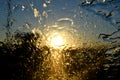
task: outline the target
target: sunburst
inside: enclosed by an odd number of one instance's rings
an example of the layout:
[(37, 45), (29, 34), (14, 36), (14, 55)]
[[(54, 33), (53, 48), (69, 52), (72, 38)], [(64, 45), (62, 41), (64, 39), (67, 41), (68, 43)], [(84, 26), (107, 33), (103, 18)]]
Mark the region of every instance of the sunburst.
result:
[(47, 44), (51, 47), (56, 48), (54, 49), (59, 48), (63, 48), (61, 47), (65, 46), (66, 42), (65, 38), (61, 35), (58, 33), (54, 33), (50, 35), (47, 40)]

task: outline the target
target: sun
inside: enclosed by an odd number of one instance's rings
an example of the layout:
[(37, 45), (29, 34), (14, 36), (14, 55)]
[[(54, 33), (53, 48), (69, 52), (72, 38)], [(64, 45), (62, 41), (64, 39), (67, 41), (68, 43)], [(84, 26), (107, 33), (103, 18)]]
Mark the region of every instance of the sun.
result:
[(63, 48), (61, 47), (65, 46), (65, 38), (61, 35), (57, 33), (54, 33), (50, 35), (47, 40), (47, 45), (48, 43), (50, 47), (55, 48)]
[(61, 38), (61, 36), (57, 36), (51, 39), (51, 46), (55, 47), (59, 47), (65, 44), (64, 43), (62, 36)]

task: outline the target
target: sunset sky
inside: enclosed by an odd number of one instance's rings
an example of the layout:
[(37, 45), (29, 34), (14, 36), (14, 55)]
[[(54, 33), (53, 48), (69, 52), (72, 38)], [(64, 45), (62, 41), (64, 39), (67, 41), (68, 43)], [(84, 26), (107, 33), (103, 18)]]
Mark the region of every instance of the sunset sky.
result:
[[(59, 28), (64, 26), (67, 30), (68, 29), (72, 28), (73, 30), (77, 30), (77, 33), (75, 34), (79, 35), (79, 37), (80, 41), (84, 43), (89, 42), (97, 41), (99, 40), (98, 37), (100, 33), (110, 34), (118, 29), (119, 24), (114, 24), (115, 22), (120, 21), (120, 16), (118, 15), (120, 12), (120, 10), (119, 10), (116, 8), (115, 7), (120, 4), (119, 0), (116, 0), (116, 2), (110, 3), (106, 0), (99, 0), (93, 3), (95, 4), (91, 5), (80, 5), (81, 3), (85, 1), (85, 0), (44, 0), (12, 0), (10, 1), (11, 11), (11, 22), (13, 22), (12, 26), (10, 26), (11, 30), (12, 34), (13, 33), (17, 30), (24, 31), (30, 31), (35, 28), (39, 28), (42, 31), (49, 26), (53, 27), (53, 25), (57, 24)], [(7, 22), (8, 8), (8, 4), (7, 0), (0, 0), (0, 28), (1, 32), (0, 33), (0, 37), (1, 39), (5, 37), (6, 28), (5, 27)], [(112, 11), (114, 12), (114, 15), (109, 18), (104, 18), (106, 17), (102, 14), (106, 13), (107, 16), (111, 10)], [(89, 3), (90, 0), (87, 1), (86, 4), (90, 4)], [(96, 12), (100, 11), (98, 12), (102, 11), (104, 12), (98, 13)], [(59, 21), (60, 20), (62, 21)]]
[(119, 77), (120, 71), (120, 0), (0, 0), (0, 74), (0, 78), (6, 80), (120, 80), (120, 75)]

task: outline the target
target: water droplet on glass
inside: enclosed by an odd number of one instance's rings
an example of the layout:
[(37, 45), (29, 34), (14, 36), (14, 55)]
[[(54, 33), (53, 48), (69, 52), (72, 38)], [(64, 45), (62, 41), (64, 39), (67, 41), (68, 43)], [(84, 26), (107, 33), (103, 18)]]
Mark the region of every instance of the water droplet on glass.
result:
[(46, 8), (47, 6), (47, 4), (45, 3), (43, 3), (43, 7)]
[(45, 2), (49, 4), (50, 2), (51, 4), (51, 0), (45, 0)]
[[(62, 23), (60, 22), (64, 23), (70, 22), (70, 26), (73, 26), (74, 24), (73, 20), (70, 18), (61, 18), (57, 20), (58, 23)], [(68, 22), (66, 22), (66, 21), (67, 21)]]
[(35, 7), (34, 10), (34, 17), (39, 17), (39, 12)]
[(24, 11), (26, 7), (23, 5), (21, 6), (22, 10), (23, 11)]
[(46, 18), (48, 17), (48, 15), (46, 11), (43, 11), (42, 15)]
[(103, 4), (106, 0), (102, 0)]

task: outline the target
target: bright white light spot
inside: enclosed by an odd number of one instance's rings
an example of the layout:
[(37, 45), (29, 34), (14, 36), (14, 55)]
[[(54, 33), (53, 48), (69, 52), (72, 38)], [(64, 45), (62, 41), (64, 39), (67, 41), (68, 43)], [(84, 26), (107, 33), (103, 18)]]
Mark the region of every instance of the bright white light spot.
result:
[(63, 38), (61, 36), (58, 36), (54, 37), (51, 41), (51, 45), (54, 47), (58, 47), (63, 45), (64, 43)]
[(54, 33), (50, 35), (47, 40), (47, 45), (49, 45), (51, 47), (56, 48), (54, 49), (59, 48), (63, 48), (61, 47), (65, 46), (65, 39), (64, 39), (62, 35), (61, 37), (61, 35), (57, 33)]
[(47, 4), (45, 3), (43, 3), (43, 7), (46, 8), (47, 6)]
[(32, 9), (34, 10), (34, 17), (39, 17), (39, 12), (36, 8)]
[(25, 6), (23, 5), (21, 7), (23, 12), (25, 10)]

